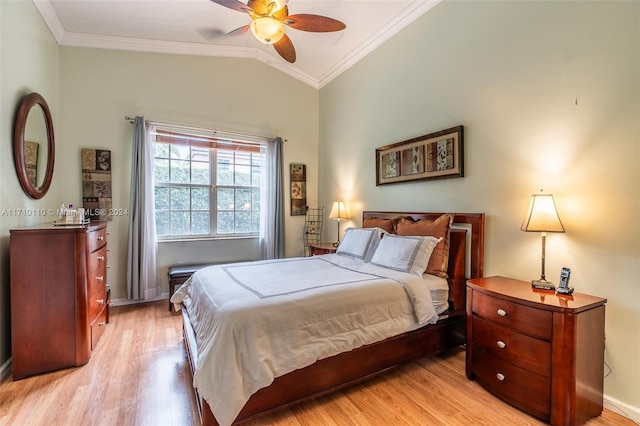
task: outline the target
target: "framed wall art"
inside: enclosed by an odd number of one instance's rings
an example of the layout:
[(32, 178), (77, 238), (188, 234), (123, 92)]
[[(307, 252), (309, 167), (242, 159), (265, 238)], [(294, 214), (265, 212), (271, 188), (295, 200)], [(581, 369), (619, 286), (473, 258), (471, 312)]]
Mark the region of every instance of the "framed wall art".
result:
[(306, 165), (304, 164), (291, 163), (290, 167), (291, 203), (290, 216), (302, 216), (306, 215)]
[(82, 167), (82, 179), (83, 191), (82, 195), (83, 207), (87, 212), (87, 216), (92, 220), (112, 220), (112, 205), (111, 150), (89, 149), (81, 149)]
[(405, 182), (417, 180), (451, 178), (464, 176), (463, 135), (463, 125), (451, 128), (404, 141), (381, 147), (376, 149), (376, 185)]

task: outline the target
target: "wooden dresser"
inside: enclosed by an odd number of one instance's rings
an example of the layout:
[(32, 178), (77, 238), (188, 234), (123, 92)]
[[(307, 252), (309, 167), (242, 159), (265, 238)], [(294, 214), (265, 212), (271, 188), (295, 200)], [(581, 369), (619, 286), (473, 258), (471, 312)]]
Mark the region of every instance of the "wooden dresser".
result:
[(498, 397), (528, 413), (553, 425), (572, 425), (581, 424), (602, 413), (603, 404), (605, 299), (578, 293), (568, 296), (549, 291), (532, 290), (530, 283), (502, 277), (470, 279), (467, 284), (467, 321), (466, 374)]
[(10, 230), (10, 277), (12, 361), (13, 378), (18, 379), (45, 372), (87, 364), (109, 319), (109, 305), (110, 293), (107, 281), (107, 228), (105, 222), (83, 226), (45, 226)]

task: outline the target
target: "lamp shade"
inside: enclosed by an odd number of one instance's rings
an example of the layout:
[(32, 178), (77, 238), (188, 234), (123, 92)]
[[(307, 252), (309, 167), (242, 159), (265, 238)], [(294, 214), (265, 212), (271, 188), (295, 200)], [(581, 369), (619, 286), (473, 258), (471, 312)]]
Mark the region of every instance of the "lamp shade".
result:
[(564, 228), (557, 212), (552, 194), (547, 194), (542, 193), (532, 195), (528, 211), (521, 227), (521, 231), (532, 232), (554, 232), (561, 233), (566, 232)]
[(350, 217), (343, 202), (341, 201), (338, 201), (334, 202), (331, 210), (329, 216), (329, 218), (340, 219), (349, 219)]

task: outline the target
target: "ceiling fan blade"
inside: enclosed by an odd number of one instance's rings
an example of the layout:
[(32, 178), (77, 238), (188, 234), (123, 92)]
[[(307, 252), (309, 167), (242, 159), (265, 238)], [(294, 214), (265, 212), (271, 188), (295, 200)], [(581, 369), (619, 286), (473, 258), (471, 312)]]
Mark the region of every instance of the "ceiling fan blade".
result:
[(245, 33), (250, 29), (250, 25), (246, 25), (241, 27), (240, 27), (233, 30), (227, 33), (227, 35), (241, 35)]
[(254, 11), (250, 7), (243, 3), (237, 0), (210, 0), (213, 2), (222, 6), (241, 12), (247, 13), (251, 13)]
[(282, 58), (291, 63), (295, 63), (296, 59), (296, 54), (294, 46), (289, 37), (285, 34), (282, 39), (273, 45), (275, 49)]
[(289, 15), (286, 19), (284, 23), (292, 28), (299, 30), (313, 32), (333, 32), (342, 30), (346, 28), (345, 24), (335, 19), (323, 16), (310, 14), (298, 14), (294, 15)]

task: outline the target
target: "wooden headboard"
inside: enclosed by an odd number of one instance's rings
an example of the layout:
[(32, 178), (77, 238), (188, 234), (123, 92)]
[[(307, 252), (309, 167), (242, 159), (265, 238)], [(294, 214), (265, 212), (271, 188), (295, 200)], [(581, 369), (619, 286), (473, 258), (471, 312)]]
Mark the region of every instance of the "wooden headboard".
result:
[[(456, 311), (465, 309), (466, 301), (466, 279), (482, 277), (484, 268), (484, 245), (485, 217), (484, 213), (454, 213), (453, 229), (451, 230), (448, 271), (449, 293), (450, 310)], [(363, 219), (368, 218), (392, 219), (400, 217), (411, 217), (414, 221), (421, 220), (433, 220), (445, 213), (386, 212), (372, 211), (363, 211)], [(465, 266), (469, 258), (469, 271)], [(471, 242), (467, 244), (467, 233)]]

